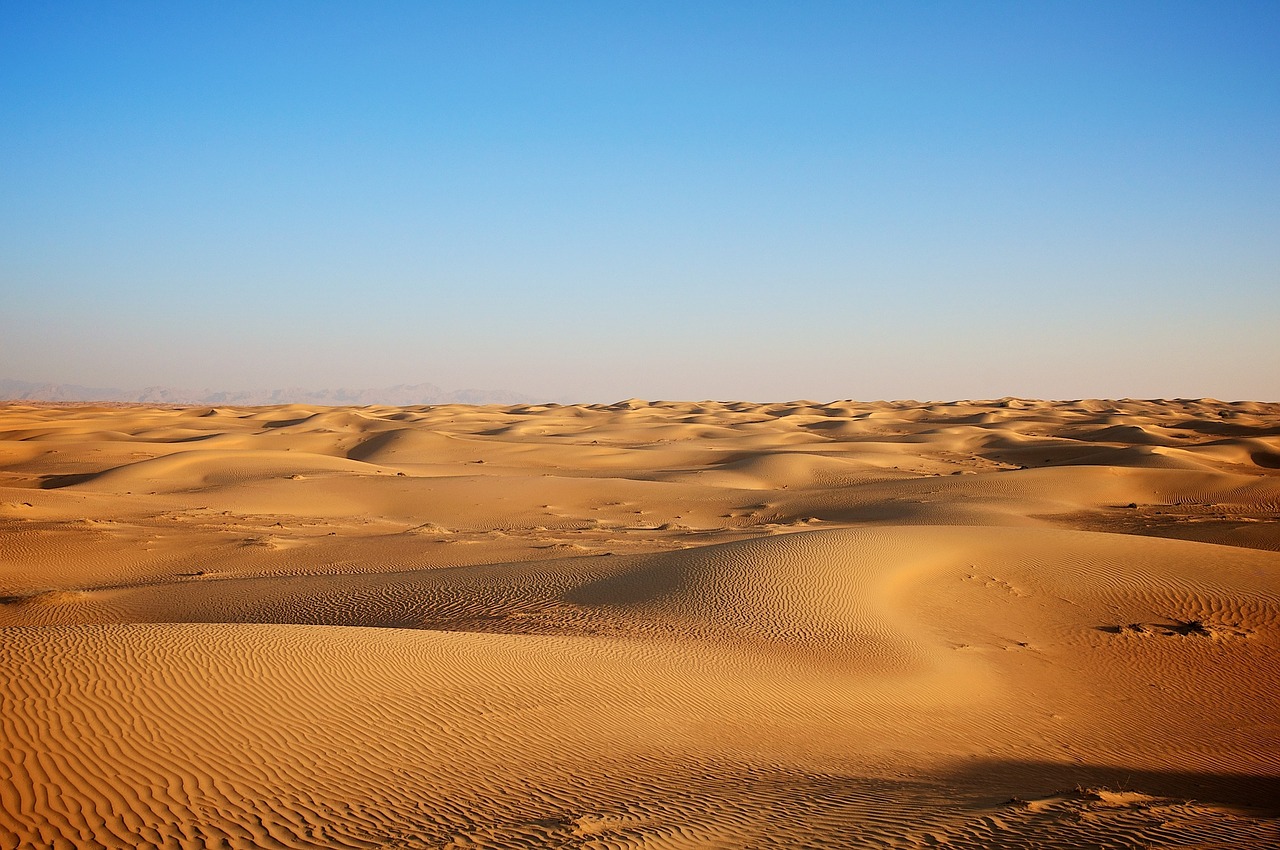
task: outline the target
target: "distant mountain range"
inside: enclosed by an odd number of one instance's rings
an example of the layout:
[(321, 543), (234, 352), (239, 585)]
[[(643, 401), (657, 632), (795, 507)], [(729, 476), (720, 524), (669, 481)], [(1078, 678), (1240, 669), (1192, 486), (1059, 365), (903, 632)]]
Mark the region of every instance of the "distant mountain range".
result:
[(101, 388), (67, 384), (39, 383), (0, 379), (0, 400), (35, 400), (51, 402), (120, 402), (131, 403), (253, 406), (296, 403), (301, 404), (344, 406), (385, 405), (402, 406), (451, 403), (478, 404), (516, 404), (534, 402), (532, 398), (516, 393), (501, 390), (465, 389), (449, 391), (428, 383), (373, 389), (330, 389), (314, 390), (300, 388), (220, 391), (183, 389), (165, 386), (153, 386), (140, 389)]

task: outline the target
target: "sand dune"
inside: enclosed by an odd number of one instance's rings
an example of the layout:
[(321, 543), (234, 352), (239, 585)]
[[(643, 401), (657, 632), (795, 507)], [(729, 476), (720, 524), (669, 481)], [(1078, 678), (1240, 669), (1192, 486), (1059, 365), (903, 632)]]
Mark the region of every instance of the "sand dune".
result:
[(633, 399), (608, 406), (175, 408), (14, 405), (0, 408), (0, 847), (1272, 847), (1280, 836), (1280, 405), (1207, 401), (652, 403)]

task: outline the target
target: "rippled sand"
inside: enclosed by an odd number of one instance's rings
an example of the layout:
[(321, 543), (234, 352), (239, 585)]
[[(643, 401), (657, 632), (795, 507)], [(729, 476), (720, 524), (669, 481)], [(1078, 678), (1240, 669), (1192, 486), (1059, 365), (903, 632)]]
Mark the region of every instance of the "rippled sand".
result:
[(622, 403), (610, 406), (249, 408), (0, 405), (0, 847), (88, 847), (1270, 847), (1280, 837), (1280, 405), (1202, 401), (1003, 401), (964, 403)]

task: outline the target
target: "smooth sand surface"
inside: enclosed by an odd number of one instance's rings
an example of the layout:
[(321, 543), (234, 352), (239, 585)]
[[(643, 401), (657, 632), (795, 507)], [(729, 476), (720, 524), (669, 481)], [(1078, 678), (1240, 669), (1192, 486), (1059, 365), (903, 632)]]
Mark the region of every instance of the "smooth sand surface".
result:
[(1004, 401), (968, 403), (622, 403), (607, 406), (174, 408), (0, 405), (0, 847), (644, 847), (1108, 847), (1280, 847), (1280, 405), (1202, 401)]

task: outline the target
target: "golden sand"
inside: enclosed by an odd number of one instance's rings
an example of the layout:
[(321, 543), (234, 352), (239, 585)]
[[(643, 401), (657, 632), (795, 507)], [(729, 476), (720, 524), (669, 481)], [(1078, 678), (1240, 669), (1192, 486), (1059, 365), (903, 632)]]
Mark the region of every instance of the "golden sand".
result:
[(948, 403), (622, 403), (610, 406), (173, 408), (0, 405), (0, 848), (37, 847), (973, 847), (1269, 847), (1280, 841), (1280, 405), (1202, 401), (952, 402)]

